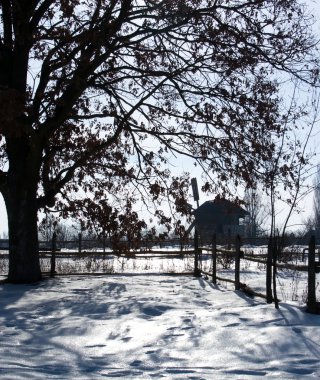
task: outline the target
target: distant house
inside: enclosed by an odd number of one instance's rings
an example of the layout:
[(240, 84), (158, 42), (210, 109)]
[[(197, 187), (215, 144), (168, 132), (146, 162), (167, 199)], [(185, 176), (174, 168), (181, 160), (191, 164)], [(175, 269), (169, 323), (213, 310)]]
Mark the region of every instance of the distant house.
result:
[(305, 244), (308, 244), (309, 240), (310, 240), (311, 236), (314, 236), (316, 240), (316, 244), (320, 244), (320, 229), (318, 228), (314, 229), (310, 229), (306, 232), (304, 236), (305, 242)]
[(214, 199), (216, 200), (204, 202), (200, 207), (193, 211), (195, 219), (189, 230), (190, 231), (192, 227), (196, 226), (202, 241), (211, 241), (213, 234), (215, 234), (220, 237), (236, 236), (237, 234), (244, 235), (244, 225), (240, 223), (240, 219), (243, 219), (250, 214), (238, 205), (230, 201), (223, 199)]

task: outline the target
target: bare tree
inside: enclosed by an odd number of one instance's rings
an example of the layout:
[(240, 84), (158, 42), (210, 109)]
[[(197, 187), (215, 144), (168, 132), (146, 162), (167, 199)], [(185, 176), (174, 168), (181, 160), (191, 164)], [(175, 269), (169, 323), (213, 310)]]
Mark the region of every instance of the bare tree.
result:
[[(266, 165), (268, 166), (266, 182), (267, 184), (267, 189), (270, 199), (271, 218), (268, 249), (266, 286), (267, 290), (267, 301), (271, 303), (273, 299), (277, 309), (278, 307), (276, 280), (277, 272), (277, 260), (281, 258), (286, 238), (286, 230), (290, 219), (300, 200), (305, 194), (303, 190), (305, 181), (309, 174), (312, 167), (312, 155), (308, 150), (309, 144), (318, 119), (320, 102), (319, 90), (316, 88), (312, 93), (310, 100), (310, 114), (307, 115), (306, 111), (302, 107), (301, 116), (307, 116), (304, 127), (307, 131), (303, 136), (304, 141), (300, 141), (294, 134), (290, 139), (290, 128), (287, 128), (288, 124), (298, 122), (302, 119), (292, 119), (289, 112), (285, 118), (280, 141), (273, 158)], [(277, 201), (285, 202), (290, 207), (281, 228), (277, 223)], [(295, 86), (291, 99), (290, 108), (295, 106), (297, 94), (297, 86)], [(273, 298), (272, 293), (271, 283), (273, 283)], [(287, 139), (290, 143), (286, 144)], [(285, 173), (289, 173), (288, 177)]]
[(76, 236), (76, 230), (72, 226), (67, 224), (60, 221), (51, 214), (46, 214), (39, 224), (39, 236), (41, 240), (48, 242), (52, 240), (53, 233), (55, 232), (58, 240), (63, 241), (70, 240)]
[(320, 165), (318, 165), (317, 168), (316, 176), (314, 182), (314, 188), (313, 209), (313, 218), (312, 223), (315, 230), (315, 233), (318, 239), (320, 236)]
[(264, 227), (266, 219), (268, 213), (265, 205), (262, 200), (262, 194), (257, 189), (251, 188), (246, 188), (245, 193), (244, 199), (246, 210), (250, 213), (246, 220), (246, 229), (248, 237), (254, 237), (261, 236), (265, 231)]

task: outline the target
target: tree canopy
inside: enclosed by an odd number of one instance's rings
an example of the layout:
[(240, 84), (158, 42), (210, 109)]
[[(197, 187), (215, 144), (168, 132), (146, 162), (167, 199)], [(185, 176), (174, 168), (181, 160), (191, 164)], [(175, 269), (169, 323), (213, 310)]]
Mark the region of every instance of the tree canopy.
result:
[[(221, 189), (232, 178), (236, 183), (243, 181), (249, 185), (262, 175), (262, 164), (272, 158), (277, 141), (284, 127), (282, 108), (279, 93), (279, 78), (294, 78), (314, 86), (318, 78), (319, 66), (314, 54), (315, 42), (311, 31), (312, 17), (306, 13), (305, 7), (295, 0), (62, 0), (1, 0), (0, 56), (0, 130), (1, 136), (0, 157), (1, 163), (0, 190), (4, 197), (8, 213), (11, 262), (21, 261), (9, 269), (9, 278), (19, 281), (21, 263), (35, 247), (34, 218), (38, 210), (46, 208), (59, 209), (63, 214), (88, 212), (107, 222), (112, 213), (123, 221), (127, 215), (136, 224), (137, 216), (131, 209), (137, 198), (156, 200), (171, 196), (176, 212), (187, 213), (186, 192), (189, 177), (170, 175), (170, 157), (181, 154), (194, 159), (209, 173), (215, 173), (217, 188)], [(168, 218), (158, 210), (160, 220), (167, 224)], [(27, 237), (30, 244), (11, 243)], [(212, 189), (212, 184), (207, 182), (205, 189)]]

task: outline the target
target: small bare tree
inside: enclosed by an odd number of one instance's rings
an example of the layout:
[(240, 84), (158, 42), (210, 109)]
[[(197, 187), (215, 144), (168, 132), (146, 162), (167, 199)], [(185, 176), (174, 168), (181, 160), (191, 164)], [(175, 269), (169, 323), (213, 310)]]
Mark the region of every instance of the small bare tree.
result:
[(45, 216), (39, 224), (39, 238), (47, 242), (51, 241), (54, 231), (58, 239), (62, 241), (69, 240), (73, 238), (75, 234), (75, 232), (72, 227), (64, 223), (59, 222), (52, 214), (46, 214)]
[(263, 202), (261, 193), (256, 189), (250, 188), (245, 189), (244, 203), (245, 202), (246, 209), (250, 214), (246, 220), (246, 231), (248, 237), (256, 237), (262, 235), (263, 231), (263, 226), (267, 213), (266, 205)]
[[(267, 302), (274, 300), (276, 308), (278, 308), (276, 281), (277, 271), (277, 262), (282, 253), (285, 244), (286, 232), (289, 221), (301, 198), (305, 195), (304, 188), (306, 179), (310, 173), (312, 157), (308, 149), (310, 141), (318, 119), (320, 104), (320, 97), (317, 89), (312, 92), (310, 107), (311, 113), (307, 115), (302, 105), (299, 117), (293, 120), (288, 116), (284, 121), (281, 132), (281, 142), (275, 155), (267, 164), (269, 170), (267, 170), (268, 181), (267, 191), (270, 198), (271, 218), (270, 235), (268, 248), (266, 285), (267, 291)], [(287, 126), (291, 123), (297, 123), (298, 121), (305, 124), (304, 128), (307, 132), (304, 135), (301, 141), (294, 135), (289, 137)], [(277, 201), (285, 202), (289, 207), (289, 211), (281, 228), (278, 228), (276, 221), (277, 211)], [(298, 96), (298, 88), (295, 84), (290, 107), (295, 107), (296, 99)], [(320, 193), (319, 191), (318, 205), (320, 206)], [(272, 295), (271, 283), (273, 283), (273, 298)]]
[(320, 237), (320, 165), (317, 166), (317, 171), (316, 176), (314, 182), (314, 189), (313, 208), (313, 223), (312, 223), (317, 237)]

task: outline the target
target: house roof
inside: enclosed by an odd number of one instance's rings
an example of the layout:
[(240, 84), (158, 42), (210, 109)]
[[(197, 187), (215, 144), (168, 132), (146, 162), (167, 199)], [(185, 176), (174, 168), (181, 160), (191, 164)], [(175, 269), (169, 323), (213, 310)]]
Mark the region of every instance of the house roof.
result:
[(225, 199), (216, 199), (212, 201), (207, 201), (200, 206), (199, 208), (194, 211), (194, 213), (196, 220), (211, 220), (215, 218), (215, 216), (220, 217), (225, 216), (223, 217), (242, 218), (250, 213), (235, 203)]

